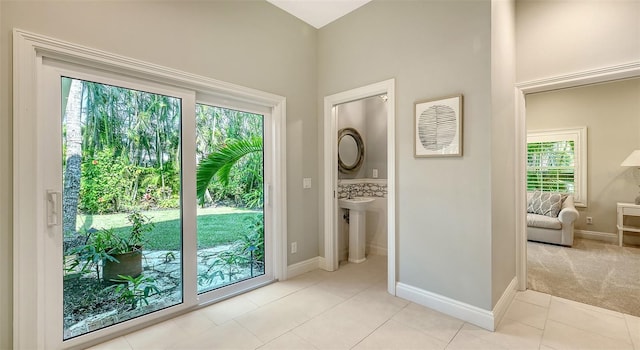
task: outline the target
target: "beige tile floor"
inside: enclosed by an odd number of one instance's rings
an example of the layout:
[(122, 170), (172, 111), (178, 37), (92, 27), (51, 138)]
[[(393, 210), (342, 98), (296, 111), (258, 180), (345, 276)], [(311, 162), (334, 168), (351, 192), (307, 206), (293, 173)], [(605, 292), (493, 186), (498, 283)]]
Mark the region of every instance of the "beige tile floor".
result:
[(393, 296), (386, 293), (386, 257), (373, 256), (364, 263), (344, 265), (336, 272), (313, 271), (284, 282), (279, 282), (104, 343), (91, 349), (356, 349), (583, 349), (640, 349), (640, 318), (603, 309), (532, 291), (518, 292), (496, 332), (490, 332), (460, 320)]

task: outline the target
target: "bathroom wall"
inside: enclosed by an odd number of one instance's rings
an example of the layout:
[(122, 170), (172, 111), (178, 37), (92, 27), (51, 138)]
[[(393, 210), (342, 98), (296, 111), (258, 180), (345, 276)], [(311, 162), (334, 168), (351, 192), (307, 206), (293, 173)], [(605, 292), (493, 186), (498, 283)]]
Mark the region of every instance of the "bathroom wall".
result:
[[(366, 156), (368, 152), (368, 146), (367, 148), (368, 139), (366, 125), (365, 100), (359, 100), (350, 102), (337, 106), (337, 127), (338, 131), (344, 128), (350, 127), (358, 131), (362, 138), (365, 145), (365, 164), (366, 162)], [(364, 163), (356, 172), (348, 174), (340, 172), (338, 174), (338, 179), (353, 179), (366, 177), (366, 167)]]
[[(346, 198), (350, 189), (356, 196), (377, 197), (367, 210), (366, 229), (366, 254), (387, 255), (387, 185), (386, 181), (387, 173), (387, 121), (386, 102), (379, 96), (374, 96), (364, 99), (350, 102), (337, 106), (337, 115), (338, 129), (349, 127), (356, 129), (362, 137), (365, 145), (365, 161), (359, 170), (352, 174), (339, 173), (338, 198)], [(348, 224), (344, 218), (344, 209), (338, 208), (338, 252), (339, 261), (345, 261), (348, 257)], [(378, 169), (378, 179), (373, 179), (373, 169)]]
[(350, 102), (337, 106), (337, 114), (338, 130), (348, 127), (356, 129), (362, 137), (365, 147), (365, 159), (363, 164), (359, 170), (351, 174), (338, 173), (338, 179), (345, 179), (373, 178), (373, 168), (378, 170), (378, 178), (387, 179), (387, 124), (386, 102), (379, 96), (373, 96), (365, 99)]
[(387, 119), (386, 102), (380, 96), (375, 96), (364, 100), (365, 104), (366, 125), (367, 141), (366, 145), (365, 162), (364, 166), (367, 178), (373, 178), (373, 168), (378, 170), (378, 178), (387, 179)]

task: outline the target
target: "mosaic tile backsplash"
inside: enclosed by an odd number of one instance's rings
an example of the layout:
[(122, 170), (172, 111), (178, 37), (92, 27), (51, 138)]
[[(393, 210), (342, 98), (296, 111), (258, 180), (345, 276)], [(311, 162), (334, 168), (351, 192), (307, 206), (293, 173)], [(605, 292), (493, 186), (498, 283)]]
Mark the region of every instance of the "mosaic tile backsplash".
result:
[(381, 181), (378, 179), (374, 180), (363, 179), (359, 180), (339, 181), (338, 186), (338, 198), (348, 198), (350, 192), (352, 197), (387, 197), (387, 186), (386, 182)]

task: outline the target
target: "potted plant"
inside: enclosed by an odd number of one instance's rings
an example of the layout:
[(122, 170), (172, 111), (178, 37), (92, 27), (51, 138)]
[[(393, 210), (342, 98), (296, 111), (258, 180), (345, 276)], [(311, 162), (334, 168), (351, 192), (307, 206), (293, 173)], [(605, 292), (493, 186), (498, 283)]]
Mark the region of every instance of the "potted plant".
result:
[(120, 275), (136, 277), (142, 273), (142, 250), (145, 234), (153, 229), (154, 226), (149, 217), (145, 216), (137, 211), (133, 211), (126, 217), (132, 225), (128, 238), (123, 238), (117, 235), (113, 234), (112, 246), (107, 248), (106, 252), (114, 259), (104, 259), (103, 266), (103, 280), (108, 281), (113, 281), (120, 280)]
[(87, 271), (90, 266), (95, 266), (97, 277), (100, 278), (100, 271), (99, 266), (102, 266), (102, 279), (109, 282), (120, 281), (119, 275), (135, 277), (139, 276), (142, 272), (142, 249), (145, 238), (145, 234), (151, 231), (154, 225), (150, 220), (150, 218), (137, 211), (133, 211), (126, 217), (132, 226), (130, 231), (127, 237), (122, 237), (116, 233), (113, 229), (96, 230), (89, 233), (86, 244), (76, 248), (74, 252), (78, 258), (76, 265), (79, 265), (80, 260), (84, 261), (82, 270)]

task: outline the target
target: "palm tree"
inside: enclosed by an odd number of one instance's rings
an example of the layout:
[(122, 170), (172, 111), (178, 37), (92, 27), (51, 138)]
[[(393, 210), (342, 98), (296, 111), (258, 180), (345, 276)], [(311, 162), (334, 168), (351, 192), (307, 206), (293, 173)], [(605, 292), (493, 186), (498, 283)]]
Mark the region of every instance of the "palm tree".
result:
[(227, 185), (229, 181), (229, 175), (234, 165), (242, 158), (250, 154), (263, 151), (263, 143), (261, 137), (251, 137), (253, 138), (238, 140), (232, 140), (226, 143), (224, 146), (210, 154), (199, 163), (196, 174), (197, 194), (200, 203), (204, 203), (204, 197), (210, 182), (215, 176), (222, 184)]
[(83, 89), (83, 82), (75, 79), (70, 81), (65, 113), (65, 166), (63, 196), (63, 232), (66, 234), (72, 234), (76, 232), (76, 218), (78, 207), (78, 203), (81, 177), (82, 143), (81, 113)]

